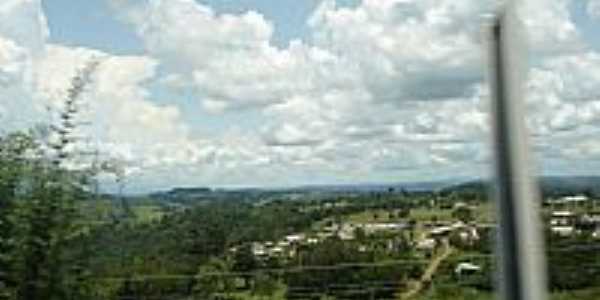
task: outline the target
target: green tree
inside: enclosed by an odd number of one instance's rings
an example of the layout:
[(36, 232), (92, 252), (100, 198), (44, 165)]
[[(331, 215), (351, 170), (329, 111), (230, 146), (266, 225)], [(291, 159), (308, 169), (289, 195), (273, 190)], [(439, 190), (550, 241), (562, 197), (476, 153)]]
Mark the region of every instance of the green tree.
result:
[(259, 296), (263, 298), (267, 298), (271, 299), (275, 294), (281, 287), (281, 284), (277, 280), (265, 273), (259, 271), (254, 277), (254, 287), (252, 293)]
[(456, 208), (455, 208), (452, 214), (453, 217), (458, 219), (463, 222), (466, 223), (472, 222), (474, 219), (474, 215), (473, 211), (470, 207), (466, 206), (460, 206)]
[[(69, 242), (86, 231), (80, 230), (75, 222), (78, 212), (74, 201), (85, 194), (85, 185), (88, 172), (68, 170), (64, 165), (70, 158), (69, 147), (73, 142), (72, 133), (75, 126), (74, 119), (78, 109), (78, 100), (97, 64), (93, 63), (87, 66), (73, 79), (64, 108), (60, 113), (60, 124), (43, 130), (32, 131), (27, 134), (12, 134), (2, 139), (0, 162), (2, 166), (0, 173), (0, 226), (3, 227), (0, 234), (0, 247), (2, 251), (0, 257), (0, 285), (4, 286), (0, 295), (5, 299), (35, 300), (40, 299), (65, 299), (68, 290), (76, 295), (80, 288), (70, 284), (76, 282), (71, 275), (75, 273), (82, 274), (81, 264), (68, 257)], [(48, 142), (50, 134), (56, 137), (55, 142)], [(50, 153), (44, 149), (52, 149)]]
[(196, 284), (194, 286), (193, 291), (195, 296), (201, 299), (211, 299), (218, 293), (227, 294), (234, 290), (234, 282), (235, 278), (230, 274), (232, 265), (231, 267), (230, 263), (224, 260), (216, 258), (212, 258), (204, 265), (200, 267), (196, 276), (197, 280)]
[(24, 157), (27, 152), (33, 149), (34, 145), (30, 135), (19, 133), (15, 133), (0, 138), (0, 299), (14, 299), (19, 280), (15, 274), (18, 259), (17, 254), (18, 249), (16, 237), (19, 237), (17, 214), (17, 205), (16, 198), (18, 193), (19, 187), (23, 183), (22, 176), (25, 166), (25, 161)]
[(252, 276), (246, 274), (255, 270), (258, 266), (258, 262), (254, 256), (252, 249), (252, 244), (245, 244), (244, 246), (240, 247), (233, 257), (234, 262), (233, 263), (233, 268), (234, 272), (247, 273), (243, 275), (245, 285), (248, 286), (250, 283)]

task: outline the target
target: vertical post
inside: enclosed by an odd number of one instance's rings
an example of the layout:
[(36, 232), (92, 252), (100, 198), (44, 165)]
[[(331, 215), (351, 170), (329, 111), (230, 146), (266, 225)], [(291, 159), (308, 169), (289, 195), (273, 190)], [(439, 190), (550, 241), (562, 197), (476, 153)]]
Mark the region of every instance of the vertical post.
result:
[(522, 87), (525, 77), (526, 70), (523, 63), (525, 54), (522, 43), (524, 32), (520, 25), (514, 4), (507, 4), (505, 8), (494, 21), (490, 34), (489, 81), (491, 90), (495, 156), (495, 188), (499, 217), (499, 239), (500, 269), (499, 286), (502, 299), (511, 300), (546, 300), (546, 274), (544, 249), (540, 233), (539, 210), (540, 203), (537, 189), (531, 175), (527, 134), (523, 112), (523, 94)]

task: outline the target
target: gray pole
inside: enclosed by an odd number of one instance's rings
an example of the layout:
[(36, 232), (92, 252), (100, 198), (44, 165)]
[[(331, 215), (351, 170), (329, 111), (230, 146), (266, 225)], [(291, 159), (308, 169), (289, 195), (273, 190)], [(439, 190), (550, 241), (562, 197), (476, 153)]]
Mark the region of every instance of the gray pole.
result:
[(539, 207), (539, 198), (537, 188), (532, 180), (526, 127), (523, 112), (524, 108), (522, 86), (526, 78), (526, 69), (523, 63), (526, 54), (522, 45), (524, 32), (517, 17), (514, 5), (509, 5), (494, 21), (490, 34), (489, 81), (491, 90), (495, 156), (495, 188), (499, 217), (499, 238), (500, 269), (499, 286), (502, 299), (511, 300), (542, 300), (547, 298), (544, 247), (540, 236)]

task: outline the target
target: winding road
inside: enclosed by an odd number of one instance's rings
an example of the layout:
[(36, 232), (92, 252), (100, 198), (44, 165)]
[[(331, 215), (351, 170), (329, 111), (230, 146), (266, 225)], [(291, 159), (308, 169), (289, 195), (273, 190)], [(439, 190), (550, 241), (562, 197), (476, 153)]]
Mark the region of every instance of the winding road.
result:
[(437, 255), (433, 257), (423, 274), (418, 281), (412, 283), (412, 286), (405, 292), (399, 295), (401, 296), (398, 298), (403, 300), (410, 299), (414, 297), (420, 293), (427, 285), (432, 279), (442, 262), (449, 257), (453, 253), (453, 249), (450, 245), (448, 240), (444, 239), (442, 242), (442, 249)]

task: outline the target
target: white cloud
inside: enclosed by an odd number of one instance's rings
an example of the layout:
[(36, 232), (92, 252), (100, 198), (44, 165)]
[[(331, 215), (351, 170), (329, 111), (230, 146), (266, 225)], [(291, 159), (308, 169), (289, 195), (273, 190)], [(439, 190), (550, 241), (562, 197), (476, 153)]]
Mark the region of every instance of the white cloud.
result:
[(28, 100), (31, 89), (31, 74), (32, 66), (37, 58), (43, 55), (45, 41), (48, 37), (48, 29), (44, 15), (41, 10), (41, 4), (39, 0), (8, 0), (0, 2), (0, 113), (1, 130), (13, 130), (29, 126), (35, 123), (35, 118), (39, 113)]
[(26, 50), (18, 46), (14, 41), (6, 39), (0, 36), (0, 86), (5, 88), (13, 84), (15, 80), (21, 80), (22, 78), (24, 65), (27, 60), (26, 54)]
[(600, 1), (596, 0), (588, 0), (587, 7), (587, 13), (591, 18), (600, 19)]
[[(255, 11), (236, 14), (220, 14), (194, 0), (111, 1), (144, 42), (147, 55), (119, 56), (90, 49), (46, 44), (48, 29), (38, 1), (6, 0), (0, 6), (0, 15), (11, 21), (0, 23), (0, 82), (12, 87), (0, 91), (1, 96), (17, 100), (0, 104), (0, 117), (3, 123), (26, 102), (41, 120), (45, 106), (57, 107), (73, 74), (92, 56), (102, 57), (103, 61), (84, 99), (88, 102), (86, 116), (93, 124), (85, 133), (98, 139), (101, 149), (127, 162), (129, 172), (139, 185), (153, 188), (184, 184), (267, 184), (276, 185), (337, 180), (366, 181), (423, 176), (478, 175), (488, 158), (485, 143), (488, 139), (487, 88), (483, 81), (482, 15), (493, 10), (494, 0), (365, 0), (353, 7), (336, 6), (334, 1), (324, 1), (308, 21), (310, 32), (301, 40), (292, 41), (284, 48), (271, 44), (276, 25)], [(600, 83), (600, 54), (582, 51), (584, 42), (569, 12), (570, 0), (528, 1), (522, 12), (530, 35), (535, 61), (527, 86), (529, 124), (536, 137), (536, 150), (556, 161), (573, 156), (594, 157), (593, 145), (571, 142), (570, 150), (558, 151), (549, 139), (569, 134), (578, 135), (598, 128), (600, 101), (597, 91)], [(229, 123), (208, 136), (199, 136), (184, 114), (231, 114), (244, 118), (249, 110), (255, 120), (247, 128)], [(192, 90), (192, 96), (202, 102), (204, 112), (183, 111), (173, 99), (155, 99), (179, 95), (159, 88)]]
[(367, 1), (354, 8), (337, 7), (334, 1), (325, 1), (315, 13), (309, 22), (315, 33), (314, 39), (316, 44), (344, 57), (358, 66), (367, 87), (377, 100), (395, 101), (460, 97), (466, 96), (469, 92), (467, 87), (480, 80), (482, 76), (480, 65), (482, 53), (479, 38), (480, 26), (478, 16), (486, 10), (486, 1)]
[(307, 45), (299, 41), (292, 41), (287, 49), (280, 49), (270, 44), (273, 34), (273, 25), (257, 12), (251, 11), (238, 15), (223, 14), (219, 16), (210, 8), (190, 0), (176, 0), (172, 1), (153, 1), (148, 5), (130, 5), (125, 7), (138, 13), (126, 14), (145, 43), (147, 51), (159, 60), (164, 67), (172, 72), (182, 74), (177, 76), (169, 75), (167, 82), (173, 82), (175, 87), (190, 86), (200, 95), (206, 110), (213, 112), (221, 112), (228, 109), (238, 109), (267, 106), (285, 101), (288, 98), (297, 95), (318, 94), (327, 89), (357, 84), (357, 80), (347, 62), (325, 50)]
[(41, 8), (41, 0), (3, 0), (0, 4), (0, 31), (0, 35), (15, 42), (15, 43), (32, 51), (41, 51), (49, 34), (48, 26), (44, 15)]
[(572, 131), (585, 126), (596, 123), (600, 120), (600, 94), (597, 89), (600, 85), (600, 72), (597, 71), (600, 66), (600, 54), (593, 52), (589, 52), (549, 58), (538, 67), (532, 69), (527, 86), (528, 111), (530, 112), (529, 121), (531, 129), (537, 134), (549, 135), (554, 132), (567, 130)]
[(80, 48), (72, 48), (48, 44), (47, 54), (35, 70), (36, 86), (36, 98), (38, 102), (59, 109), (71, 79), (75, 74), (77, 69), (82, 67), (92, 57), (100, 57), (101, 64), (94, 75), (92, 83), (82, 97), (83, 103), (80, 115), (82, 120), (92, 123), (87, 127), (83, 125), (83, 133), (101, 144), (112, 144), (116, 154), (125, 154), (122, 158), (138, 165), (144, 165), (149, 161), (164, 160), (169, 156), (169, 149), (185, 148), (190, 142), (187, 127), (181, 119), (181, 113), (176, 106), (159, 105), (151, 101), (151, 93), (143, 84), (155, 78), (157, 64), (153, 59), (142, 56), (113, 56), (96, 51)]
[(569, 7), (574, 0), (555, 0), (551, 1), (539, 0), (522, 1), (523, 5), (520, 12), (527, 30), (529, 39), (529, 46), (539, 55), (540, 53), (553, 54), (564, 52), (570, 52), (583, 50), (584, 44), (580, 33), (570, 12)]

